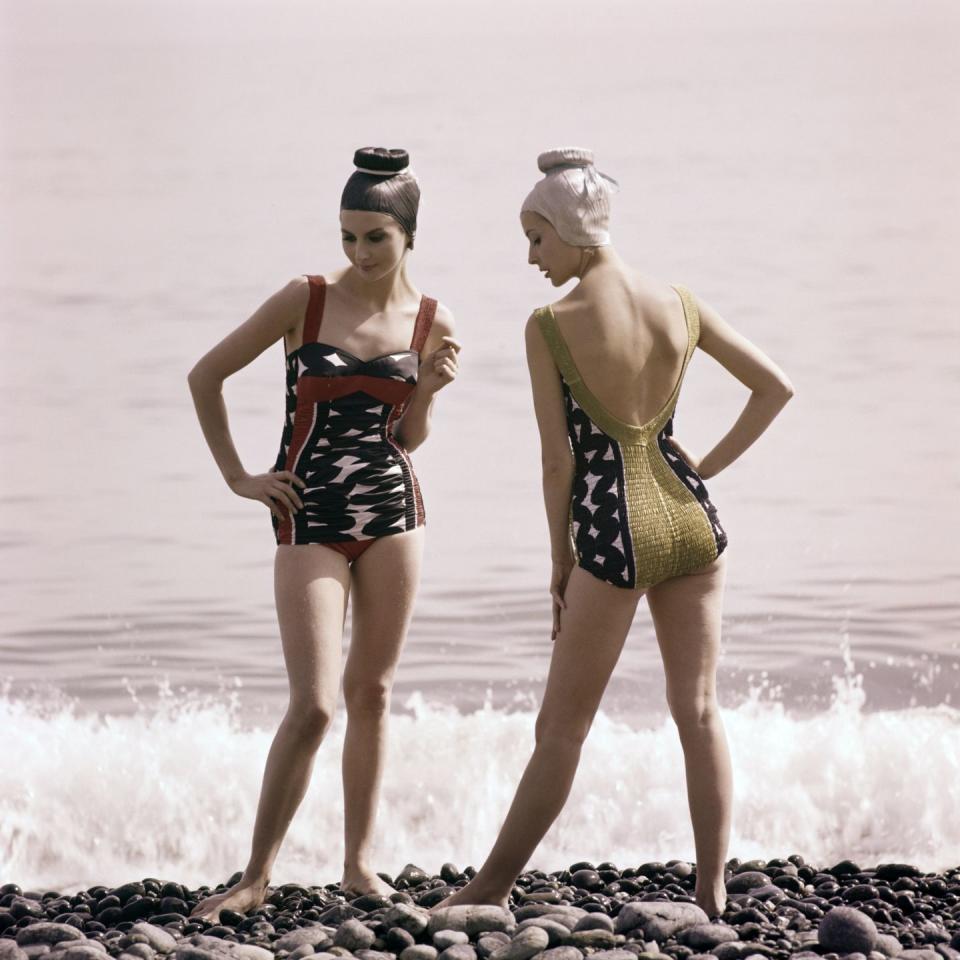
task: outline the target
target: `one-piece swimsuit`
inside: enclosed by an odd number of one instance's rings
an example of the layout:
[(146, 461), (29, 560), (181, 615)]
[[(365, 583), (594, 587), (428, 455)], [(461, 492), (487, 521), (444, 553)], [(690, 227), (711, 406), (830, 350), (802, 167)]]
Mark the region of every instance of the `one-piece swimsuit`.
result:
[(438, 303), (422, 296), (410, 347), (365, 360), (319, 339), (326, 289), (324, 277), (310, 275), (302, 345), (286, 356), (286, 420), (274, 469), (291, 471), (304, 480), (306, 487), (295, 486), (304, 506), (292, 516), (281, 506), (284, 520), (272, 515), (277, 544), (324, 544), (354, 560), (378, 538), (414, 529), (426, 521), (419, 485), (409, 456), (394, 435), (394, 427), (417, 383), (420, 353), (425, 345)]
[(669, 578), (693, 572), (715, 560), (727, 546), (727, 538), (702, 479), (670, 441), (676, 404), (686, 368), (699, 339), (699, 314), (695, 299), (686, 288), (675, 286), (682, 301), (687, 331), (687, 346), (678, 381), (661, 412), (641, 426), (619, 420), (604, 407), (584, 383), (549, 305), (536, 311), (537, 321), (561, 375), (568, 433), (575, 463), (570, 510), (570, 526), (578, 565), (600, 579), (623, 588), (644, 589)]

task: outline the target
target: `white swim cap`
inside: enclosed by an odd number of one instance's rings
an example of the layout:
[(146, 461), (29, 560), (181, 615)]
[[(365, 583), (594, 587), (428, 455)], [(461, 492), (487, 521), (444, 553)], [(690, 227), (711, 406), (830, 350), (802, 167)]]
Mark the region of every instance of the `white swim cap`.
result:
[(580, 148), (567, 147), (547, 151), (538, 155), (538, 167), (544, 174), (523, 202), (521, 210), (537, 213), (549, 221), (563, 241), (573, 246), (601, 246), (609, 244), (610, 195), (619, 188), (616, 181), (596, 169), (592, 151)]

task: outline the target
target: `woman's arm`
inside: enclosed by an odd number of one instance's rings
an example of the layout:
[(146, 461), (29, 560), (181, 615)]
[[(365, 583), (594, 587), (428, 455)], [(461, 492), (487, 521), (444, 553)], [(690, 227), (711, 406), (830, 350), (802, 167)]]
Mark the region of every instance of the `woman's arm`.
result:
[[(309, 297), (309, 283), (304, 276), (293, 280), (263, 303), (250, 318), (229, 334), (202, 357), (191, 370), (187, 378), (202, 431), (213, 456), (227, 484), (236, 492), (248, 497), (253, 492), (242, 485), (251, 477), (244, 469), (232, 439), (221, 387), (225, 379), (248, 364), (289, 331), (297, 327), (303, 317)], [(273, 475), (273, 484), (283, 489), (273, 490), (273, 495), (289, 506), (302, 507), (302, 503), (289, 485), (279, 481), (295, 479), (282, 472)], [(280, 517), (273, 504), (259, 495), (253, 495), (252, 499), (261, 499)]]
[(568, 437), (562, 390), (562, 381), (534, 314), (528, 320), (525, 332), (527, 359), (541, 448), (542, 484), (551, 547), (552, 571), (550, 589), (553, 600), (553, 640), (560, 629), (560, 610), (565, 607), (563, 596), (574, 559), (569, 523), (572, 484), (574, 475), (574, 460)]
[(729, 326), (713, 308), (698, 298), (700, 321), (700, 337), (698, 346), (717, 361), (750, 390), (751, 394), (743, 410), (731, 429), (699, 462), (695, 468), (704, 480), (714, 476), (733, 462), (759, 438), (794, 394), (794, 387), (782, 370), (756, 346)]
[(454, 338), (454, 322), (452, 313), (442, 304), (438, 304), (428, 341), (425, 345), (426, 356), (420, 366), (417, 385), (406, 404), (403, 413), (394, 428), (394, 435), (399, 443), (409, 452), (414, 450), (425, 441), (430, 431), (433, 401), (437, 392), (455, 379), (457, 372), (457, 355), (461, 346)]

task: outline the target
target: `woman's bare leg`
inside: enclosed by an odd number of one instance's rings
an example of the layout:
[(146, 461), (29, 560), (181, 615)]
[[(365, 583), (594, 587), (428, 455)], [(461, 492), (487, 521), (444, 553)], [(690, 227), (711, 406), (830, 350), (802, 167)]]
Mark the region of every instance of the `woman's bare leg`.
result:
[(506, 906), (513, 883), (564, 806), (573, 782), (584, 741), (592, 723), (612, 671), (620, 655), (642, 592), (613, 587), (575, 566), (568, 581), (565, 596), (567, 607), (561, 617), (561, 630), (555, 642), (545, 692), (535, 727), (536, 744), (493, 848), (476, 877), (438, 906), (487, 902)]
[(701, 572), (664, 581), (648, 590), (648, 600), (665, 669), (667, 700), (678, 729), (684, 755), (688, 797), (697, 857), (696, 901), (711, 917), (722, 913), (726, 902), (724, 870), (731, 823), (732, 789), (731, 763), (724, 728), (717, 708), (716, 669), (719, 654), (722, 603), (726, 559), (724, 554)]
[(343, 681), (348, 720), (342, 762), (345, 821), (345, 857), (341, 887), (352, 892), (389, 894), (395, 891), (376, 874), (371, 862), (371, 847), (386, 750), (391, 685), (411, 617), (419, 578), (423, 541), (423, 527), (408, 532), (384, 537), (369, 547), (353, 565), (352, 598), (352, 636)]
[(227, 891), (201, 900), (190, 916), (217, 920), (222, 909), (247, 912), (263, 902), (272, 867), (287, 829), (309, 785), (316, 751), (330, 725), (338, 692), (343, 624), (350, 583), (347, 561), (341, 554), (320, 545), (278, 545), (275, 561), (275, 595), (282, 645), (290, 687), (289, 705), (268, 753), (253, 834), (251, 855), (241, 880)]

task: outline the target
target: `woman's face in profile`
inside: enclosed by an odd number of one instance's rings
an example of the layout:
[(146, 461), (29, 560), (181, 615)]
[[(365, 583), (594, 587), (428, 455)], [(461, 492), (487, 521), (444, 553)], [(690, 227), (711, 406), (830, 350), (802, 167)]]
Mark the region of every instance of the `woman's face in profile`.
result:
[(531, 211), (523, 211), (520, 216), (522, 229), (528, 240), (528, 263), (535, 265), (541, 270), (556, 288), (577, 275), (581, 258), (581, 250), (562, 241), (550, 222), (540, 215)]
[(388, 214), (370, 211), (341, 210), (340, 215), (343, 251), (362, 278), (371, 282), (383, 278), (400, 264), (407, 249), (408, 236), (398, 222)]

